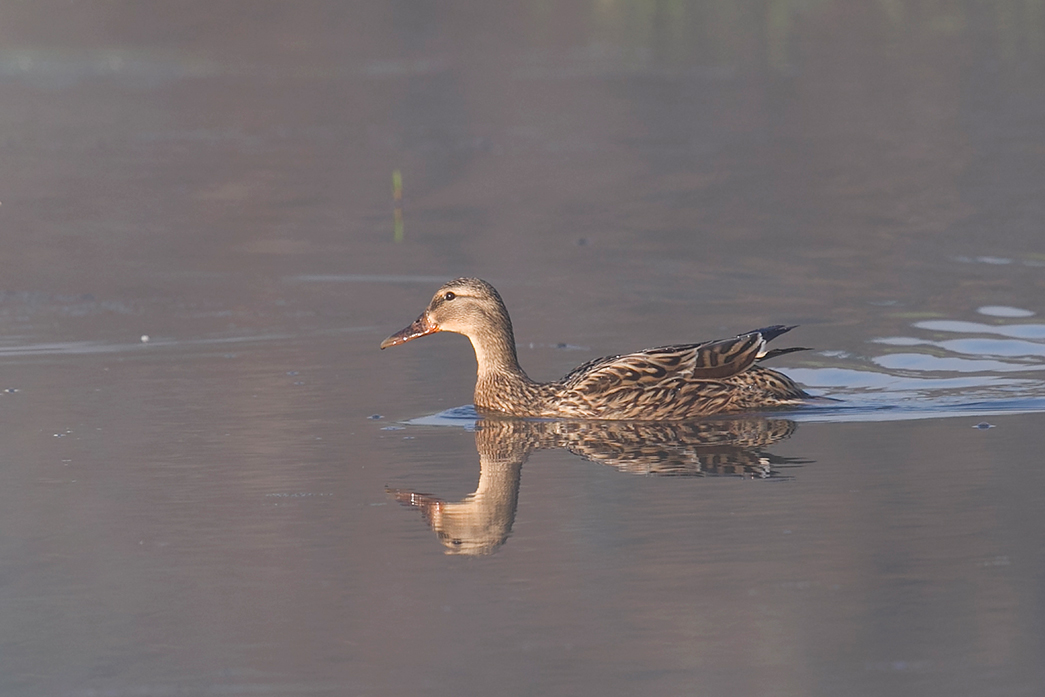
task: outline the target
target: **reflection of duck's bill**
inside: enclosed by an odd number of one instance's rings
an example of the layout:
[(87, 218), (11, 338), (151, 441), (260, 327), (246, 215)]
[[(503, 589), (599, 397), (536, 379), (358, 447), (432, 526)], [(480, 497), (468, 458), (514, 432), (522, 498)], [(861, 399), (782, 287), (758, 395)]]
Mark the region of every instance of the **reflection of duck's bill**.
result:
[(431, 508), (441, 508), (444, 502), (440, 499), (431, 495), (407, 490), (388, 488), (384, 490), (399, 503), (403, 505), (418, 508), (427, 516)]
[(380, 346), (381, 349), (399, 345), (420, 337), (440, 331), (439, 327), (429, 320), (426, 312), (421, 315), (409, 326), (385, 339)]

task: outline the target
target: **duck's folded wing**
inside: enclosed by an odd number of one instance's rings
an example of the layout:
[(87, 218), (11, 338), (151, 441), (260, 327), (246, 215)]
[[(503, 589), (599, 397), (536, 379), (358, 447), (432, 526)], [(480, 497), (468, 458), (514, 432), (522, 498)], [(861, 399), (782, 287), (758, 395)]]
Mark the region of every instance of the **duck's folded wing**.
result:
[(746, 333), (733, 338), (697, 344), (658, 347), (634, 353), (596, 359), (579, 367), (566, 376), (562, 381), (566, 387), (581, 392), (594, 392), (623, 384), (642, 386), (681, 382), (722, 380), (743, 372), (749, 368), (758, 360), (767, 356), (766, 343), (791, 328), (778, 325)]

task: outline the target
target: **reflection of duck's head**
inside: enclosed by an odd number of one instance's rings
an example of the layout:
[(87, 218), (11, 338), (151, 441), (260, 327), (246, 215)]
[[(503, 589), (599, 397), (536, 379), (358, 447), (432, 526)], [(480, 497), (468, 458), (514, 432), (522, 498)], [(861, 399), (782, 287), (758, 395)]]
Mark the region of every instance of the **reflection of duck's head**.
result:
[(458, 502), (447, 502), (430, 495), (400, 490), (388, 490), (399, 502), (417, 508), (445, 546), (447, 553), (474, 556), (490, 554), (506, 541), (514, 521), (517, 502), (521, 466), (536, 443), (524, 436), (527, 431), (517, 434), (513, 425), (524, 422), (485, 420), (478, 422), (476, 430), (476, 445), (480, 461), (480, 473), (477, 490)]
[(509, 483), (499, 485), (500, 491), (482, 491), (489, 488), (491, 475), (485, 472), (481, 475), (479, 490), (457, 502), (447, 502), (433, 496), (400, 490), (389, 491), (399, 502), (419, 509), (427, 522), (446, 548), (446, 553), (473, 556), (489, 555), (507, 540), (514, 517), (514, 494), (517, 487)]

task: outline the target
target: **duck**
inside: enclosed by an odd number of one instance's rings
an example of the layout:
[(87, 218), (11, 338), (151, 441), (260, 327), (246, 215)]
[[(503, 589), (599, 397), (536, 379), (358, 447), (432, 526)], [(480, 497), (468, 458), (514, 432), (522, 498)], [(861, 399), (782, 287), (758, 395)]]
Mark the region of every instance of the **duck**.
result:
[(474, 392), (474, 407), (483, 416), (527, 418), (644, 421), (680, 421), (709, 415), (801, 405), (812, 398), (786, 375), (760, 365), (761, 361), (807, 348), (766, 349), (767, 344), (795, 326), (774, 325), (740, 334), (732, 338), (650, 348), (631, 353), (596, 358), (572, 370), (558, 381), (542, 383), (532, 380), (519, 365), (512, 323), (500, 294), (490, 283), (478, 278), (458, 278), (441, 285), (422, 314), (408, 326), (382, 341), (381, 350), (439, 332), (461, 333), (470, 340), (477, 362), (477, 377)]

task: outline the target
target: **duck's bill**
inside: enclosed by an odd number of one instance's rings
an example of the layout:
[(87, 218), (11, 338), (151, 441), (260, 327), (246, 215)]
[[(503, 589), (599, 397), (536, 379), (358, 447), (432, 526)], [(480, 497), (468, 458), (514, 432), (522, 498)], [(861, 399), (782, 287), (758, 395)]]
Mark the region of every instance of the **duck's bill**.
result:
[(381, 343), (380, 348), (383, 349), (402, 344), (417, 338), (440, 331), (435, 324), (429, 322), (426, 315), (423, 314), (410, 325), (402, 330), (390, 336)]

